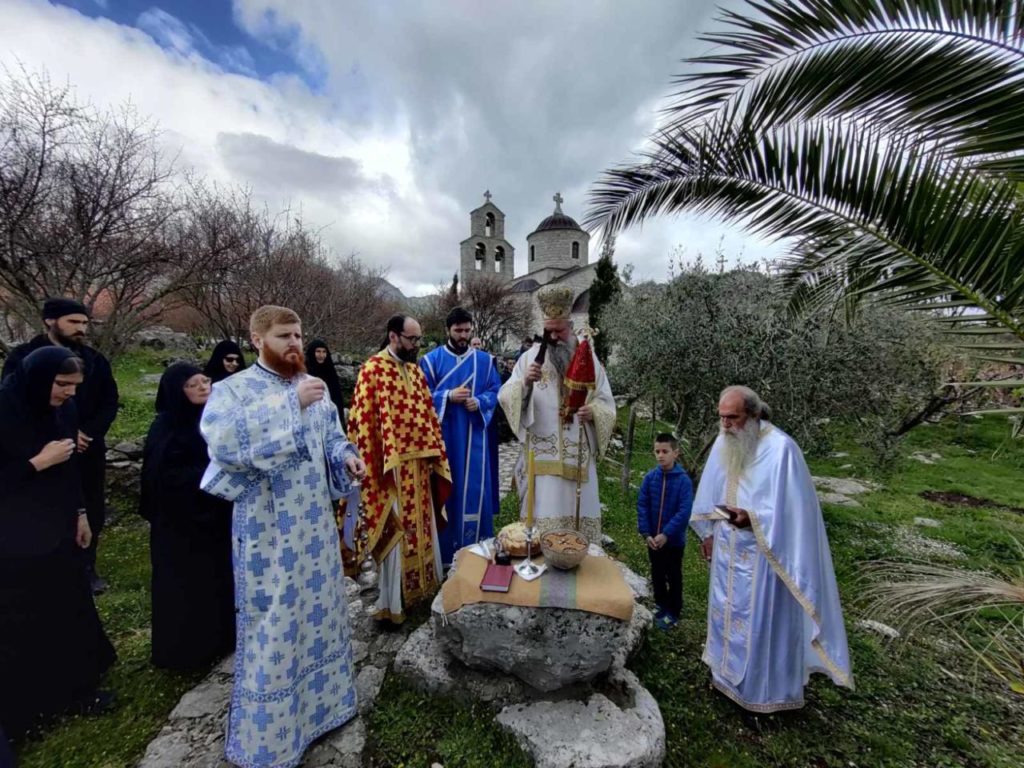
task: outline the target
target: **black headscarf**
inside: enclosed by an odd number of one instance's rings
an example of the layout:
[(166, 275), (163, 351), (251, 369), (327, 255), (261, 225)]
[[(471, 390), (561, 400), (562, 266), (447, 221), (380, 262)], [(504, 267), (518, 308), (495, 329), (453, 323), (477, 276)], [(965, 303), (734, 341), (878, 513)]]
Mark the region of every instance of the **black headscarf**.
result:
[[(322, 379), (327, 385), (330, 397), (341, 413), (344, 406), (340, 382), (330, 351), (325, 342), (319, 339), (315, 339), (307, 345), (305, 352), (305, 360), (307, 371), (310, 375)], [(315, 349), (324, 349), (327, 353), (324, 363), (318, 363), (315, 354)]]
[(50, 440), (74, 437), (67, 426), (70, 421), (76, 423), (73, 398), (56, 408), (50, 405), (52, 386), (59, 370), (69, 358), (76, 357), (71, 350), (58, 346), (46, 346), (34, 351), (23, 359), (9, 376), (0, 385), (0, 401), (3, 411), (2, 428), (10, 432), (10, 437), (16, 439), (28, 438), (25, 434), (19, 435), (14, 427), (14, 421), (33, 426), (33, 432), (40, 432), (38, 437), (45, 437), (44, 443)]
[(246, 362), (242, 350), (236, 342), (229, 340), (222, 340), (215, 347), (203, 371), (213, 382), (218, 382), (226, 378), (230, 375), (224, 368), (224, 357), (230, 354), (237, 354), (239, 358), (239, 366), (236, 372), (246, 369)]

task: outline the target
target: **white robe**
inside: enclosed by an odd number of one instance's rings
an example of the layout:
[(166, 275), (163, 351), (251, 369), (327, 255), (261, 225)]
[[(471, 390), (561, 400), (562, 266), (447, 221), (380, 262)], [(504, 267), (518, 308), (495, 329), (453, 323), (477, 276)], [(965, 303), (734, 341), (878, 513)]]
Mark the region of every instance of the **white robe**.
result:
[(499, 391), (499, 400), (512, 430), (524, 446), (514, 473), (520, 498), (520, 519), (526, 520), (526, 451), (532, 449), (535, 455), (535, 519), (539, 531), (575, 527), (577, 466), (581, 468), (580, 529), (591, 541), (600, 542), (601, 520), (596, 464), (606, 449), (614, 427), (616, 411), (614, 399), (604, 368), (594, 355), (596, 379), (595, 386), (588, 396), (587, 403), (593, 409), (594, 421), (581, 426), (576, 415), (568, 425), (561, 421), (560, 408), (564, 392), (559, 374), (548, 359), (542, 367), (542, 379), (531, 387), (527, 386), (525, 378), (528, 367), (535, 359), (540, 345), (536, 344), (520, 356), (511, 376)]
[(234, 503), (232, 529), (237, 621), (237, 646), (225, 749), (229, 761), (244, 768), (292, 768), (312, 741), (357, 715), (351, 636), (333, 501), (351, 492), (344, 462), (359, 455), (342, 430), (336, 407), (328, 398), (300, 409), (296, 385), (305, 375), (287, 381), (257, 364), (216, 384), (201, 418), (201, 431), (208, 444), (211, 461), (200, 485), (206, 492)]
[[(756, 712), (771, 712), (804, 706), (803, 690), (812, 672), (826, 673), (838, 685), (853, 688), (850, 660), (840, 601), (822, 515), (811, 476), (797, 444), (774, 425), (765, 424), (752, 460), (739, 476), (729, 476), (722, 460), (723, 436), (715, 442), (695, 495), (691, 525), (702, 539), (714, 535), (709, 591), (708, 628), (703, 660), (710, 667), (714, 686), (746, 709)], [(726, 504), (748, 510), (752, 526), (741, 530), (726, 522), (707, 519), (715, 504)]]

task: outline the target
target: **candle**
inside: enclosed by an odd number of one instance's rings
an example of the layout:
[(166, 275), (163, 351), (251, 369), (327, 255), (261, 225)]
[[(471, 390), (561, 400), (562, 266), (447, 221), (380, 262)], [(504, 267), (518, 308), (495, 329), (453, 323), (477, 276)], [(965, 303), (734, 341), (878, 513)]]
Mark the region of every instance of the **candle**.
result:
[(534, 461), (534, 452), (531, 448), (528, 452), (527, 463), (527, 486), (526, 509), (526, 525), (528, 529), (533, 527), (534, 517), (535, 476)]

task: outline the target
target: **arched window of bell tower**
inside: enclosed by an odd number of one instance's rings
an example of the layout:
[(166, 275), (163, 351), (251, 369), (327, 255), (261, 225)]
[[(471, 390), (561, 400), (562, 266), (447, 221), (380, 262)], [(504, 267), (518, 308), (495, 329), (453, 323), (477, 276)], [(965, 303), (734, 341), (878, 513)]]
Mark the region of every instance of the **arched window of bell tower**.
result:
[(477, 271), (482, 270), (486, 252), (486, 248), (484, 244), (478, 242), (475, 247), (475, 267)]
[(493, 212), (488, 212), (485, 217), (485, 236), (490, 237), (494, 236), (495, 230), (495, 217)]

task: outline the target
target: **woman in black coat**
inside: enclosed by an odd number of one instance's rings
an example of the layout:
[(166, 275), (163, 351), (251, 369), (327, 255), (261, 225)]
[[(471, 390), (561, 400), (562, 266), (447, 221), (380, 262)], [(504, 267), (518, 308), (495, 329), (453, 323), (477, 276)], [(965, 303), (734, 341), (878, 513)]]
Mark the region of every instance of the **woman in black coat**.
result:
[(156, 401), (157, 415), (149, 431), (144, 448), (140, 513), (149, 521), (152, 570), (152, 659), (155, 666), (181, 670), (201, 669), (234, 650), (235, 632), (231, 535), (232, 505), (200, 491), (200, 480), (209, 462), (206, 444), (199, 431), (199, 419), (211, 389), (210, 379), (192, 364), (178, 363), (169, 367), (161, 378)]
[(33, 727), (69, 710), (86, 711), (108, 704), (110, 694), (97, 694), (100, 677), (115, 661), (115, 651), (103, 631), (93, 600), (82, 551), (91, 540), (74, 449), (79, 426), (72, 396), (83, 379), (84, 362), (65, 347), (48, 346), (30, 353), (0, 385), (0, 723), (8, 738), (17, 738)]
[(215, 383), (220, 381), (237, 372), (246, 368), (244, 355), (238, 344), (230, 340), (222, 340), (215, 347), (209, 360), (204, 367), (203, 373)]
[(314, 339), (307, 347), (305, 351), (305, 362), (308, 374), (319, 378), (326, 383), (331, 401), (338, 407), (339, 417), (343, 419), (345, 404), (338, 375), (328, 347), (325, 342), (319, 339)]

